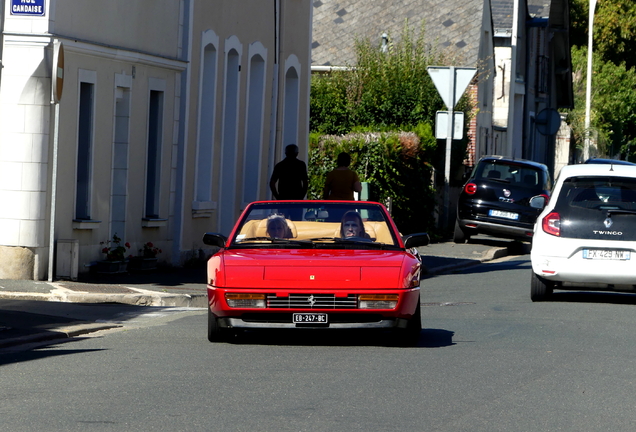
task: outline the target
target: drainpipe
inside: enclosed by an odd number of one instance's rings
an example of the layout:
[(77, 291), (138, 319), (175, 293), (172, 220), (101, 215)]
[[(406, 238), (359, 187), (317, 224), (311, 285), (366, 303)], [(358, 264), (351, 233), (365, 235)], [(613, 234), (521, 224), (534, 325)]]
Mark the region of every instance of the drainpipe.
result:
[(177, 165), (175, 195), (175, 202), (173, 210), (174, 218), (172, 253), (172, 264), (178, 267), (181, 263), (181, 248), (183, 237), (183, 227), (184, 214), (188, 209), (184, 202), (186, 178), (186, 160), (188, 139), (190, 98), (191, 76), (192, 42), (194, 0), (186, 0), (183, 20), (182, 49), (181, 57), (187, 62), (186, 69), (182, 74), (180, 82), (181, 90), (179, 132), (177, 155)]
[(512, 33), (511, 38), (511, 65), (510, 78), (509, 101), (508, 111), (507, 132), (507, 144), (506, 142), (507, 151), (505, 156), (515, 157), (520, 155), (515, 155), (514, 150), (514, 138), (516, 126), (515, 120), (516, 102), (517, 97), (516, 88), (517, 62), (517, 58), (518, 48), (517, 50), (518, 38), (519, 6), (520, 0), (513, 0), (513, 7)]
[(274, 57), (271, 106), (270, 125), (270, 137), (268, 161), (267, 196), (272, 200), (271, 192), (269, 188), (269, 179), (275, 163), (275, 154), (278, 131), (278, 105), (280, 58), (280, 38), (281, 34), (280, 23), (281, 0), (274, 0)]

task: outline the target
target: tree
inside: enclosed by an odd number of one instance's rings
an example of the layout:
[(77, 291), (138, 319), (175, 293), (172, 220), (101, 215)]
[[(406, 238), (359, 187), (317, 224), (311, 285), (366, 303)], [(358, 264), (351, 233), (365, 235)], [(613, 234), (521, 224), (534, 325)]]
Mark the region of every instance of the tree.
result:
[[(636, 153), (636, 96), (634, 92), (636, 85), (636, 0), (603, 0), (598, 2), (594, 19), (592, 97), (590, 117), (591, 129), (597, 133), (600, 153), (614, 157), (620, 153), (625, 159)], [(575, 108), (569, 112), (568, 119), (573, 129), (576, 142), (581, 144), (585, 136), (584, 122), (587, 74), (588, 21), (589, 0), (571, 0), (571, 32), (573, 79), (575, 99)]]
[[(311, 111), (310, 122), (310, 131), (328, 134), (339, 134), (353, 131), (357, 128), (375, 129), (379, 131), (396, 130), (409, 125), (413, 126), (423, 123), (433, 123), (436, 111), (443, 108), (443, 103), (427, 71), (428, 65), (451, 64), (442, 54), (430, 49), (425, 40), (424, 32), (421, 27), (418, 35), (406, 25), (398, 41), (391, 44), (384, 50), (372, 44), (368, 39), (355, 41), (357, 62), (345, 71), (335, 71), (327, 75), (316, 75), (312, 77), (310, 107)], [(462, 107), (467, 108), (465, 100)]]
[[(636, 39), (636, 0), (600, 0), (597, 4), (594, 19), (594, 33), (593, 37), (594, 47), (594, 54), (599, 56), (603, 61), (610, 61), (617, 65), (624, 62), (628, 70), (636, 65), (636, 46), (634, 39)], [(589, 0), (572, 0), (571, 7), (571, 44), (579, 47), (587, 46), (588, 38)]]
[[(598, 147), (601, 154), (607, 154), (613, 157), (621, 154), (626, 157), (635, 152), (636, 126), (636, 76), (635, 68), (627, 69), (624, 63), (617, 65), (612, 62), (604, 62), (596, 57), (593, 64), (592, 108), (590, 120), (593, 129), (597, 132)], [(582, 143), (585, 137), (584, 119), (585, 113), (585, 99), (587, 72), (587, 47), (580, 48), (572, 47), (573, 85), (575, 96), (575, 108), (569, 112), (568, 119), (573, 130), (576, 143)]]

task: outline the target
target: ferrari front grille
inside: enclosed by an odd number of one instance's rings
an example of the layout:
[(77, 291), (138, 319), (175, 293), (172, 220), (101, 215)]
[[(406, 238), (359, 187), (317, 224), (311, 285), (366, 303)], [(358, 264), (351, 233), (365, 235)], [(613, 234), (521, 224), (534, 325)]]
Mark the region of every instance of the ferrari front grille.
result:
[(274, 294), (267, 294), (267, 308), (290, 309), (357, 309), (357, 299), (356, 295), (349, 295), (346, 297), (338, 297), (333, 294), (293, 294), (283, 297), (278, 297)]

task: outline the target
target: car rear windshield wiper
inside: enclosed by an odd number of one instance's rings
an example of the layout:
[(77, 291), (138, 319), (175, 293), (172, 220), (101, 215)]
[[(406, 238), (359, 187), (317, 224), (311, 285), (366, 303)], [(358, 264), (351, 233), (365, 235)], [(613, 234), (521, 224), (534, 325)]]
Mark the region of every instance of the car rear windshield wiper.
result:
[(636, 215), (636, 210), (615, 209), (607, 209), (607, 217), (609, 217), (613, 214), (627, 214)]
[(495, 178), (485, 177), (484, 179), (498, 182), (503, 183), (510, 183), (510, 180), (501, 178)]

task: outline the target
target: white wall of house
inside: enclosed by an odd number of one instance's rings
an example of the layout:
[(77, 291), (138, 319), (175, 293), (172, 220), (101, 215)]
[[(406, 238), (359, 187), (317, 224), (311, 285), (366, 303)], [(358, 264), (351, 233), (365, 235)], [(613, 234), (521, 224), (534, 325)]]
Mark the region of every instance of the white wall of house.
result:
[[(269, 154), (280, 154), (283, 131), (291, 129), (284, 120), (285, 65), (296, 58), (297, 114), (294, 123), (300, 146), (307, 145), (309, 49), (311, 37), (311, 5), (292, 0), (230, 0), (207, 2), (188, 0), (109, 0), (108, 5), (80, 0), (48, 0), (44, 17), (11, 16), (8, 1), (2, 18), (4, 30), (0, 92), (0, 250), (0, 278), (42, 279), (48, 276), (53, 160), (53, 142), (58, 141), (54, 240), (74, 239), (79, 243), (79, 271), (103, 257), (100, 244), (116, 234), (131, 245), (132, 256), (149, 240), (162, 249), (159, 260), (178, 265), (202, 250), (202, 234), (207, 231), (227, 231), (247, 201), (268, 197), (267, 182), (273, 164)], [(54, 137), (55, 111), (50, 99), (53, 42), (62, 42), (65, 51), (64, 90), (59, 106), (59, 133)]]

